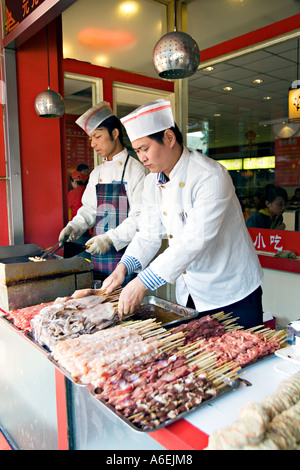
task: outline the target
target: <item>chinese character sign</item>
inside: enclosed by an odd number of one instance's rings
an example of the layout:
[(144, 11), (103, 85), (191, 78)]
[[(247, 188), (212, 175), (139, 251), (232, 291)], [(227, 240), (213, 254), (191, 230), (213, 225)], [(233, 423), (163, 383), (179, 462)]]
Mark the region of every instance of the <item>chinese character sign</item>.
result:
[(249, 233), (254, 244), (256, 250), (259, 251), (275, 253), (279, 251), (285, 250), (289, 250), (294, 252), (300, 257), (300, 236), (299, 232), (286, 231), (282, 230), (261, 229), (257, 228), (248, 228)]
[(288, 187), (289, 186), (300, 186), (300, 137), (294, 137), (286, 139), (276, 139), (275, 144), (276, 163), (275, 164), (275, 185), (280, 186)]
[(94, 167), (94, 153), (89, 141), (87, 134), (79, 128), (80, 127), (76, 124), (68, 121), (69, 114), (67, 117), (66, 137), (67, 149), (67, 168), (70, 173), (75, 170), (80, 163), (84, 163), (88, 165), (90, 172)]
[(9, 33), (17, 26), (34, 10), (46, 0), (5, 0), (5, 36)]

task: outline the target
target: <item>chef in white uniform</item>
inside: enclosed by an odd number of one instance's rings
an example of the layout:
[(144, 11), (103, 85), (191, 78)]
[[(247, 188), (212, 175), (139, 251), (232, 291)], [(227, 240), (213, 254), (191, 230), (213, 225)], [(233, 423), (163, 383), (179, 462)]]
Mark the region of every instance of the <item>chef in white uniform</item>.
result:
[[(147, 289), (153, 290), (167, 283), (176, 283), (176, 297), (179, 304), (196, 308), (201, 316), (222, 310), (232, 312), (234, 316), (240, 316), (239, 323), (246, 327), (262, 323), (262, 311), (261, 292), (262, 272), (253, 244), (246, 227), (240, 205), (230, 175), (222, 165), (197, 151), (186, 148), (182, 142), (182, 136), (174, 121), (170, 103), (163, 100), (157, 100), (141, 107), (121, 120), (141, 162), (150, 170), (150, 174), (146, 177), (143, 195), (143, 209), (140, 220), (140, 230), (136, 234), (115, 270), (102, 284), (108, 293), (122, 283), (125, 275), (131, 272), (139, 272), (138, 276), (123, 289), (119, 301), (119, 315), (130, 313), (141, 303)], [(165, 251), (155, 258), (163, 236), (168, 237), (169, 245)]]
[[(123, 134), (120, 120), (114, 114), (108, 102), (101, 102), (91, 108), (79, 118), (76, 122), (89, 136), (92, 147), (102, 159), (101, 163), (90, 174), (88, 183), (82, 197), (82, 206), (74, 217), (61, 232), (59, 236), (60, 240), (68, 237), (68, 241), (75, 241), (85, 233), (87, 229), (94, 227), (95, 236), (86, 242), (87, 250), (91, 255), (95, 279), (103, 280), (112, 272), (122, 257), (124, 249), (132, 239), (138, 227), (138, 219), (140, 215), (144, 179), (148, 171), (138, 160), (129, 155), (123, 144)], [(126, 280), (127, 282), (136, 275), (129, 274)]]

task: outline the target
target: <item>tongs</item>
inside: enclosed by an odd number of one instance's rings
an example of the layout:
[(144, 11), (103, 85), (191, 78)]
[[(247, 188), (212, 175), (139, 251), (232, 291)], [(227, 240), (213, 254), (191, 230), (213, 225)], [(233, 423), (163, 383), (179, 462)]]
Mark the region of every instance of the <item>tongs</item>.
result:
[(43, 259), (47, 257), (49, 255), (53, 255), (61, 249), (65, 242), (68, 237), (63, 238), (65, 239), (60, 240), (54, 245), (46, 249), (41, 257), (41, 259)]

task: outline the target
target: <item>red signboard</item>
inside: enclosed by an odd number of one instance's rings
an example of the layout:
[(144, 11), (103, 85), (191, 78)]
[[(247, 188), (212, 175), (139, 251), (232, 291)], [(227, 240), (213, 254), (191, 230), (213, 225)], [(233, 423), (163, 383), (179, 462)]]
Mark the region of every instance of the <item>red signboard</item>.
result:
[(25, 19), (33, 11), (46, 0), (5, 0), (5, 36), (9, 33)]
[(275, 157), (276, 155), (275, 164), (275, 185), (280, 186), (286, 187), (293, 186), (300, 186), (300, 137), (292, 137), (287, 139), (276, 139), (275, 146)]
[(298, 256), (300, 256), (300, 233), (291, 231), (253, 228), (248, 228), (248, 229), (256, 250), (258, 251), (275, 253), (279, 251), (285, 250), (289, 250), (294, 252)]

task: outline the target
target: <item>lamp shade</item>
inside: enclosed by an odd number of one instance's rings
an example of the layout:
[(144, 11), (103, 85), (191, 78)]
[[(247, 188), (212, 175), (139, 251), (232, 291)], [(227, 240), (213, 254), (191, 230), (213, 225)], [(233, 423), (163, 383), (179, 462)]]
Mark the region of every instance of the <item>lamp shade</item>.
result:
[(289, 90), (288, 101), (288, 110), (289, 122), (292, 123), (300, 123), (300, 83), (298, 80), (297, 83), (297, 87), (293, 87), (293, 83), (292, 86)]
[(153, 65), (161, 78), (172, 79), (179, 79), (189, 77), (195, 73), (200, 63), (200, 52), (197, 44), (191, 36), (183, 32), (174, 31), (166, 34), (156, 43), (153, 53)]
[(46, 118), (59, 118), (63, 116), (65, 109), (64, 101), (60, 94), (48, 88), (48, 90), (43, 91), (36, 96), (35, 103), (35, 110), (38, 116)]

